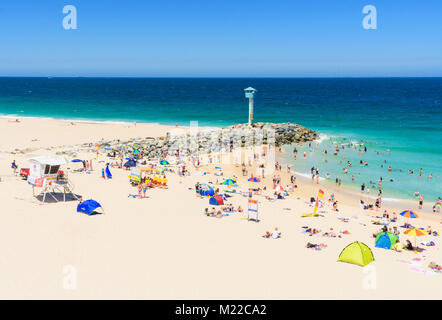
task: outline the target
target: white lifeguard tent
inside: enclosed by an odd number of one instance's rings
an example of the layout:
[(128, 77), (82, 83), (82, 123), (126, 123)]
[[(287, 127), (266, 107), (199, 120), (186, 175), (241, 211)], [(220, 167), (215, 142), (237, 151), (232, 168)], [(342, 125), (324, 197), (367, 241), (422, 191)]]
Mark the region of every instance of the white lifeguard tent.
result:
[(58, 192), (63, 194), (63, 201), (66, 201), (66, 194), (71, 193), (74, 197), (78, 199), (76, 195), (72, 193), (73, 186), (67, 178), (59, 176), (60, 166), (68, 164), (68, 161), (62, 157), (43, 156), (40, 156), (29, 159), (30, 167), (29, 175), (27, 180), (33, 187), (33, 192), (35, 188), (42, 188), (43, 198), (43, 203), (45, 200), (48, 193), (56, 202), (60, 201), (53, 195)]

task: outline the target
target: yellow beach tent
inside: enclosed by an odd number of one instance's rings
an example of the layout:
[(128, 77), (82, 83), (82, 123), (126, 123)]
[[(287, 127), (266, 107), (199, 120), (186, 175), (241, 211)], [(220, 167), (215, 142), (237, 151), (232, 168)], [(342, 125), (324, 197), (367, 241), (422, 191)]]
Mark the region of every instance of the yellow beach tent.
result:
[(350, 263), (362, 266), (365, 266), (370, 263), (374, 261), (374, 257), (371, 250), (368, 246), (363, 243), (359, 242), (353, 242), (343, 249), (338, 259), (338, 261)]

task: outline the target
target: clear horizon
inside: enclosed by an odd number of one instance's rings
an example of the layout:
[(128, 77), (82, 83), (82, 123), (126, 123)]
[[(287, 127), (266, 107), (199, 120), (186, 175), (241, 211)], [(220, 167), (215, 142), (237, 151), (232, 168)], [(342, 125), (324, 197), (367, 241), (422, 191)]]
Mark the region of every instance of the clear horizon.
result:
[[(163, 3), (132, 1), (78, 1), (45, 0), (38, 3), (29, 0), (0, 4), (0, 35), (3, 45), (0, 55), (0, 77), (57, 77), (206, 78), (329, 78), (442, 77), (442, 43), (440, 39), (442, 3), (435, 0), (419, 3), (409, 0), (394, 3), (386, 0), (343, 0), (334, 2), (319, 0), (314, 2), (281, 0), (276, 3), (246, 0), (240, 2), (215, 0), (208, 3), (201, 0), (182, 1), (174, 0)], [(63, 21), (67, 14), (62, 11), (65, 5), (75, 5), (78, 30), (64, 30)], [(376, 7), (376, 29), (363, 29), (363, 19), (368, 15), (362, 12), (366, 4)]]

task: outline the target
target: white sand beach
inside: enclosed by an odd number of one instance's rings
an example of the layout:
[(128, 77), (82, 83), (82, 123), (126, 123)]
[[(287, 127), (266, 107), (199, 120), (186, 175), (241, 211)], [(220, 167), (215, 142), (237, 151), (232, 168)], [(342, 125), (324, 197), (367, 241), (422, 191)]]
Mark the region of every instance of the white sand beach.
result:
[[(130, 185), (127, 169), (111, 168), (113, 179), (101, 179), (101, 169), (110, 160), (101, 152), (97, 161), (95, 153), (79, 152), (78, 159), (94, 159), (94, 169), (90, 174), (73, 171), (82, 165), (70, 163), (62, 168), (75, 186), (74, 192), (86, 199), (94, 199), (102, 204), (105, 214), (91, 216), (76, 212), (78, 201), (43, 203), (32, 196), (32, 186), (12, 171), (11, 163), (14, 159), (19, 167), (29, 167), (28, 159), (38, 155), (55, 155), (58, 151), (84, 143), (96, 143), (103, 139), (121, 139), (164, 136), (172, 127), (153, 124), (82, 123), (47, 119), (22, 118), (17, 123), (7, 119), (0, 119), (0, 197), (1, 201), (0, 222), (0, 299), (414, 299), (442, 299), (442, 275), (427, 267), (430, 261), (442, 266), (441, 236), (424, 236), (416, 239), (423, 252), (398, 252), (375, 247), (374, 233), (383, 227), (372, 223), (386, 210), (391, 217), (394, 211), (399, 217), (397, 221), (389, 224), (387, 228), (398, 227), (402, 243), (409, 239), (414, 245), (415, 239), (404, 234), (405, 229), (399, 227), (407, 222), (425, 229), (429, 226), (440, 234), (442, 227), (440, 215), (420, 211), (414, 206), (410, 208), (419, 215), (419, 219), (409, 219), (399, 216), (400, 208), (382, 207), (380, 211), (360, 209), (358, 197), (332, 190), (323, 182), (313, 182), (297, 179), (298, 188), (282, 200), (269, 201), (263, 196), (254, 196), (259, 202), (259, 223), (247, 221), (247, 213), (232, 212), (221, 218), (204, 216), (204, 208), (212, 208), (208, 199), (195, 196), (195, 183), (222, 182), (224, 178), (238, 177), (238, 187), (216, 186), (223, 190), (247, 191), (252, 184), (241, 173), (241, 166), (222, 164), (223, 177), (213, 176), (215, 164), (196, 168), (188, 163), (189, 177), (167, 172), (168, 188), (148, 189), (146, 199), (127, 197), (137, 193), (137, 188)], [(372, 251), (375, 261), (364, 267), (336, 261), (342, 250), (354, 241), (365, 243)], [(320, 216), (301, 218), (302, 214), (314, 212), (308, 200), (317, 195), (319, 189), (324, 190), (323, 207), (319, 209)], [(247, 210), (248, 197), (236, 192), (226, 201)], [(258, 186), (267, 186), (266, 196), (272, 193), (272, 175), (267, 175)], [(283, 169), (274, 173), (281, 176), (281, 186), (290, 184), (290, 174)], [(282, 234), (281, 239), (262, 238), (266, 231), (272, 232), (276, 226)], [(332, 191), (339, 202), (339, 212), (333, 211), (329, 198)], [(321, 229), (320, 235), (309, 236), (303, 227)], [(327, 245), (320, 250), (306, 248), (307, 242)], [(340, 237), (322, 236), (331, 229)], [(421, 241), (433, 241), (435, 246), (422, 246)], [(26, 152), (19, 154), (15, 148)]]

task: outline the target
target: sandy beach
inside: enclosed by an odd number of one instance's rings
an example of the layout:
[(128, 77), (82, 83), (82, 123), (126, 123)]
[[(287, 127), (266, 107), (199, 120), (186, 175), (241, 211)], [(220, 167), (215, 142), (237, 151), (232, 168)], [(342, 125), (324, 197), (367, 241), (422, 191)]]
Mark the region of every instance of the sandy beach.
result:
[[(207, 217), (204, 208), (212, 208), (207, 197), (198, 197), (194, 189), (196, 183), (220, 183), (226, 178), (237, 177), (237, 187), (216, 186), (222, 190), (246, 192), (252, 185), (247, 180), (256, 169), (256, 163), (247, 168), (249, 175), (242, 176), (241, 165), (221, 164), (223, 176), (214, 176), (216, 163), (198, 167), (188, 164), (189, 175), (184, 177), (167, 172), (168, 188), (149, 189), (144, 200), (127, 196), (137, 194), (137, 188), (130, 185), (126, 169), (112, 168), (113, 179), (101, 179), (101, 168), (110, 160), (103, 151), (99, 154), (79, 152), (77, 158), (94, 160), (94, 169), (90, 174), (74, 171), (82, 165), (70, 163), (62, 168), (74, 186), (74, 192), (86, 199), (94, 199), (102, 203), (105, 214), (90, 216), (76, 212), (78, 201), (43, 203), (32, 196), (32, 186), (11, 171), (11, 163), (14, 159), (19, 167), (29, 167), (28, 159), (38, 155), (57, 156), (57, 152), (85, 143), (96, 144), (103, 140), (163, 136), (174, 127), (153, 124), (72, 122), (48, 119), (22, 118), (16, 123), (12, 119), (0, 118), (0, 193), (2, 202), (0, 232), (1, 249), (0, 270), (0, 298), (7, 299), (342, 299), (441, 299), (442, 274), (433, 271), (427, 266), (431, 262), (442, 263), (440, 235), (419, 237), (417, 242), (424, 252), (399, 252), (377, 248), (373, 236), (382, 226), (373, 224), (386, 209), (391, 216), (394, 212), (399, 216), (397, 221), (389, 224), (387, 228), (398, 227), (402, 244), (409, 239), (414, 245), (415, 239), (404, 234), (405, 229), (399, 227), (407, 221), (418, 227), (442, 231), (440, 214), (418, 211), (415, 204), (411, 208), (420, 215), (412, 221), (398, 215), (403, 206), (384, 206), (378, 211), (360, 209), (359, 196), (337, 191), (321, 180), (318, 184), (298, 176), (296, 189), (282, 200), (268, 201), (265, 196), (272, 194), (272, 175), (279, 175), (283, 186), (289, 185), (291, 174), (283, 168), (264, 178), (258, 186), (268, 188), (260, 195), (253, 195), (258, 201), (260, 223), (248, 221), (246, 212), (233, 212), (221, 218)], [(365, 243), (372, 250), (375, 261), (364, 267), (336, 261), (342, 250), (354, 241)], [(319, 188), (324, 191), (323, 207), (319, 209), (320, 216), (303, 218), (300, 216), (314, 211), (309, 198), (317, 196)], [(248, 196), (231, 192), (227, 202), (247, 210)], [(272, 232), (276, 226), (282, 234), (281, 239), (262, 238), (266, 231)], [(333, 211), (329, 200), (331, 192), (339, 202), (339, 212)], [(321, 235), (308, 236), (303, 227), (321, 229)], [(306, 248), (307, 242), (326, 245), (320, 251)], [(331, 227), (339, 237), (323, 236)], [(433, 241), (435, 246), (420, 245), (422, 241)], [(65, 284), (75, 278), (73, 287)]]

